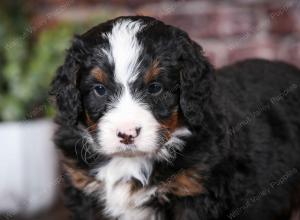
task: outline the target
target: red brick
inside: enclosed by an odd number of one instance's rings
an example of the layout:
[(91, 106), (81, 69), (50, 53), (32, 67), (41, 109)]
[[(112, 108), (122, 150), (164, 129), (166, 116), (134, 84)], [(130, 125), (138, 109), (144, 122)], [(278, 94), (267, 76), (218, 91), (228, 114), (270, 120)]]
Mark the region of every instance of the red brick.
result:
[(71, 5), (77, 5), (75, 6), (81, 5), (79, 6), (86, 5), (92, 5), (99, 4), (99, 0), (27, 0), (26, 2), (25, 0), (25, 5), (30, 8), (31, 8), (35, 11), (39, 10), (40, 9), (45, 9), (47, 10), (49, 8), (57, 8), (61, 6), (62, 5), (68, 4)]
[(143, 5), (148, 4), (146, 3), (160, 2), (160, 0), (111, 0), (110, 3), (121, 6), (130, 7), (135, 8), (140, 6)]
[(298, 33), (299, 38), (300, 36), (300, 5), (298, 5), (297, 9), (296, 7), (293, 13), (294, 14), (294, 18), (295, 24), (294, 23), (295, 30), (294, 30), (297, 35)]
[(260, 39), (255, 38), (243, 45), (230, 51), (228, 57), (229, 64), (230, 63), (240, 60), (244, 60), (243, 59), (256, 57), (270, 59), (275, 59), (276, 57), (277, 43), (268, 38)]
[(298, 66), (299, 68), (300, 66), (300, 36), (297, 40), (297, 38), (294, 39), (288, 38), (282, 42), (280, 43), (277, 55), (277, 59), (283, 60)]
[[(168, 23), (179, 27), (187, 31), (203, 48), (205, 53), (216, 67), (219, 67), (238, 60), (253, 57), (261, 57), (271, 59), (278, 59), (285, 60), (300, 66), (300, 42), (300, 0), (232, 0), (231, 2), (218, 0), (206, 0), (202, 1), (190, 0), (180, 0), (176, 1), (168, 0), (164, 1), (156, 0), (117, 0), (96, 2), (99, 0), (74, 0), (74, 3), (63, 12), (51, 17), (41, 27), (41, 29), (65, 20), (76, 21), (83, 21), (94, 15), (100, 14), (104, 12), (112, 17), (121, 15), (138, 14), (153, 16)], [(38, 8), (32, 8), (35, 13), (35, 19), (32, 19), (32, 27), (39, 27), (39, 22), (44, 21), (47, 13), (39, 11), (40, 8), (47, 9), (46, 11), (54, 10), (69, 0), (37, 0), (38, 4), (34, 0), (29, 0), (31, 4), (27, 5), (38, 5)], [(298, 1), (298, 7), (294, 6)]]
[(170, 3), (169, 7), (174, 10), (169, 10), (168, 13), (163, 13), (163, 10), (157, 10), (162, 8), (162, 4), (152, 4), (139, 9), (139, 11), (143, 14), (156, 17), (166, 22), (166, 23), (174, 25), (181, 28), (189, 33), (193, 36), (198, 38), (211, 37), (222, 37), (241, 35), (246, 32), (248, 32), (255, 28), (258, 23), (254, 11), (250, 9), (237, 7), (236, 8), (222, 3), (217, 3), (213, 4), (210, 2), (189, 2), (181, 1), (183, 2), (175, 3)]
[[(271, 20), (271, 30), (273, 33), (280, 34), (288, 34), (293, 32), (294, 30), (294, 20), (292, 15), (287, 13), (285, 13), (279, 16), (275, 16), (269, 20)], [(279, 11), (274, 11), (272, 12), (276, 14)]]
[(212, 64), (216, 67), (220, 67), (227, 64), (227, 57), (228, 51), (224, 42), (217, 40), (210, 40), (196, 39), (195, 41), (202, 46), (205, 56), (207, 56)]
[(300, 12), (300, 5), (299, 1), (293, 0), (289, 0), (291, 1), (285, 1), (282, 3), (275, 6), (274, 5), (267, 9), (267, 16), (271, 23), (271, 32), (277, 34), (289, 34), (295, 32), (300, 29), (298, 25), (299, 25), (298, 21), (300, 18), (299, 14)]
[(218, 14), (217, 21), (217, 31), (220, 37), (236, 35), (241, 35), (247, 32), (250, 32), (257, 27), (258, 22), (256, 19), (257, 17), (255, 12), (250, 9), (234, 8), (225, 8), (221, 7)]

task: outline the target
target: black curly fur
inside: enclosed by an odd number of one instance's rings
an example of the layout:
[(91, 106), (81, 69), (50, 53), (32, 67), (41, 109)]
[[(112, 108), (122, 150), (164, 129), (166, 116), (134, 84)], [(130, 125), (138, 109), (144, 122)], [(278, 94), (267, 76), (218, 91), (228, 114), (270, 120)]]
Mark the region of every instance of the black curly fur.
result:
[[(300, 172), (300, 70), (288, 64), (257, 59), (244, 61), (223, 68), (216, 71), (204, 56), (201, 47), (190, 39), (185, 32), (150, 18), (149, 17), (128, 17), (133, 20), (139, 19), (150, 26), (142, 34), (151, 48), (145, 54), (145, 59), (155, 53), (160, 54), (159, 59), (166, 63), (172, 63), (177, 81), (180, 85), (178, 101), (184, 122), (192, 132), (192, 136), (187, 139), (185, 147), (176, 157), (173, 163), (155, 163), (152, 185), (167, 179), (179, 170), (195, 167), (201, 167), (205, 190), (201, 195), (181, 197), (169, 194), (170, 201), (166, 204), (154, 199), (149, 205), (154, 206), (162, 218), (183, 220), (238, 219), (248, 220), (290, 219), (293, 212), (299, 212), (299, 203), (291, 198), (299, 196)], [(95, 38), (103, 32), (110, 30), (114, 21), (107, 21), (75, 39), (72, 47), (68, 52), (64, 65), (58, 69), (57, 75), (53, 82), (52, 94), (56, 96), (58, 109), (57, 122), (59, 126), (55, 139), (58, 146), (66, 156), (75, 160), (79, 168), (90, 170), (110, 159), (104, 156), (94, 156), (93, 152), (87, 152), (81, 142), (82, 132), (79, 123), (83, 124), (84, 100), (78, 85), (82, 77), (79, 73), (98, 62), (102, 62), (93, 57), (94, 47), (103, 43)], [(97, 219), (91, 216), (95, 213), (101, 214), (101, 206), (70, 184), (66, 191), (67, 200), (76, 220)], [(88, 154), (88, 161), (77, 154), (83, 151)], [(167, 46), (165, 39), (169, 39)]]

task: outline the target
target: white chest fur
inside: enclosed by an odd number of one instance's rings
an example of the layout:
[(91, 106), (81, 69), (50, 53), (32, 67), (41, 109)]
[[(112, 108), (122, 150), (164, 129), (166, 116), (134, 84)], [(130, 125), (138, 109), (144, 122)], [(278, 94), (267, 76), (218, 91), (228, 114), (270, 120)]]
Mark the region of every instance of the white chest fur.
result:
[(97, 175), (97, 179), (101, 181), (105, 184), (104, 190), (101, 199), (103, 199), (105, 204), (105, 211), (109, 216), (116, 217), (120, 217), (120, 219), (137, 219), (141, 220), (146, 219), (151, 219), (151, 209), (139, 208), (133, 204), (140, 203), (146, 199), (154, 193), (155, 189), (144, 191), (141, 193), (137, 193), (133, 195), (131, 192), (131, 186), (127, 183), (133, 178), (139, 181), (143, 186), (148, 186), (149, 178), (152, 172), (153, 166), (152, 162), (148, 159), (143, 157), (129, 158), (116, 157), (111, 160), (108, 164), (100, 168)]

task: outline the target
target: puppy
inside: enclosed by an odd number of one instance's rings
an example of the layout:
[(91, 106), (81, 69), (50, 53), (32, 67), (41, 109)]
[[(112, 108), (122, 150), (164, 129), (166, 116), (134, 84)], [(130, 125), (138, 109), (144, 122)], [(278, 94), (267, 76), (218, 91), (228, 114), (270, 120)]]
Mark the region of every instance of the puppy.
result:
[(58, 129), (55, 136), (55, 142), (62, 153), (62, 160), (66, 174), (66, 203), (76, 220), (99, 219), (138, 219), (186, 219), (190, 220), (203, 219), (296, 219), (300, 209), (300, 110), (300, 70), (285, 63), (260, 60), (248, 60), (215, 71), (198, 44), (191, 40), (185, 32), (177, 28), (165, 24), (153, 18), (140, 16), (120, 17), (97, 26), (75, 38), (63, 64), (58, 70), (52, 85), (52, 94), (56, 97)]

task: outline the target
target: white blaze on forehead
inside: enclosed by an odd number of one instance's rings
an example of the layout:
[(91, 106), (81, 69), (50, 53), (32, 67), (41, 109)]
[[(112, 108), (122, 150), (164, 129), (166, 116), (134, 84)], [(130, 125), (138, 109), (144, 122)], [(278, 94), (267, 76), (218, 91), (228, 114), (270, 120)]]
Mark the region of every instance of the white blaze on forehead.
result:
[(141, 22), (125, 19), (115, 23), (110, 33), (106, 33), (105, 36), (109, 42), (110, 48), (103, 51), (110, 61), (112, 61), (114, 65), (114, 73), (116, 82), (120, 83), (124, 86), (120, 95), (110, 104), (113, 108), (108, 111), (104, 115), (99, 121), (99, 133), (98, 138), (101, 152), (111, 154), (126, 149), (126, 146), (120, 142), (120, 137), (116, 134), (121, 130), (140, 128), (140, 134), (134, 139), (134, 143), (137, 150), (146, 153), (153, 153), (158, 148), (159, 138), (158, 132), (160, 128), (160, 124), (159, 124), (146, 104), (141, 102), (141, 100), (134, 97), (134, 95), (131, 91), (129, 84), (137, 79), (139, 71), (139, 58), (141, 54), (142, 47), (139, 43), (136, 35), (144, 26)]
[(128, 82), (131, 82), (135, 80), (138, 74), (139, 61), (139, 57), (141, 53), (141, 46), (140, 46), (136, 36), (137, 34), (144, 26), (138, 21), (126, 20), (126, 19), (115, 23), (112, 29), (111, 33), (106, 33), (105, 36), (109, 41), (110, 47), (110, 51), (104, 51), (107, 56), (109, 53), (109, 59), (112, 64), (113, 62), (115, 67), (114, 72), (116, 80), (126, 86)]

